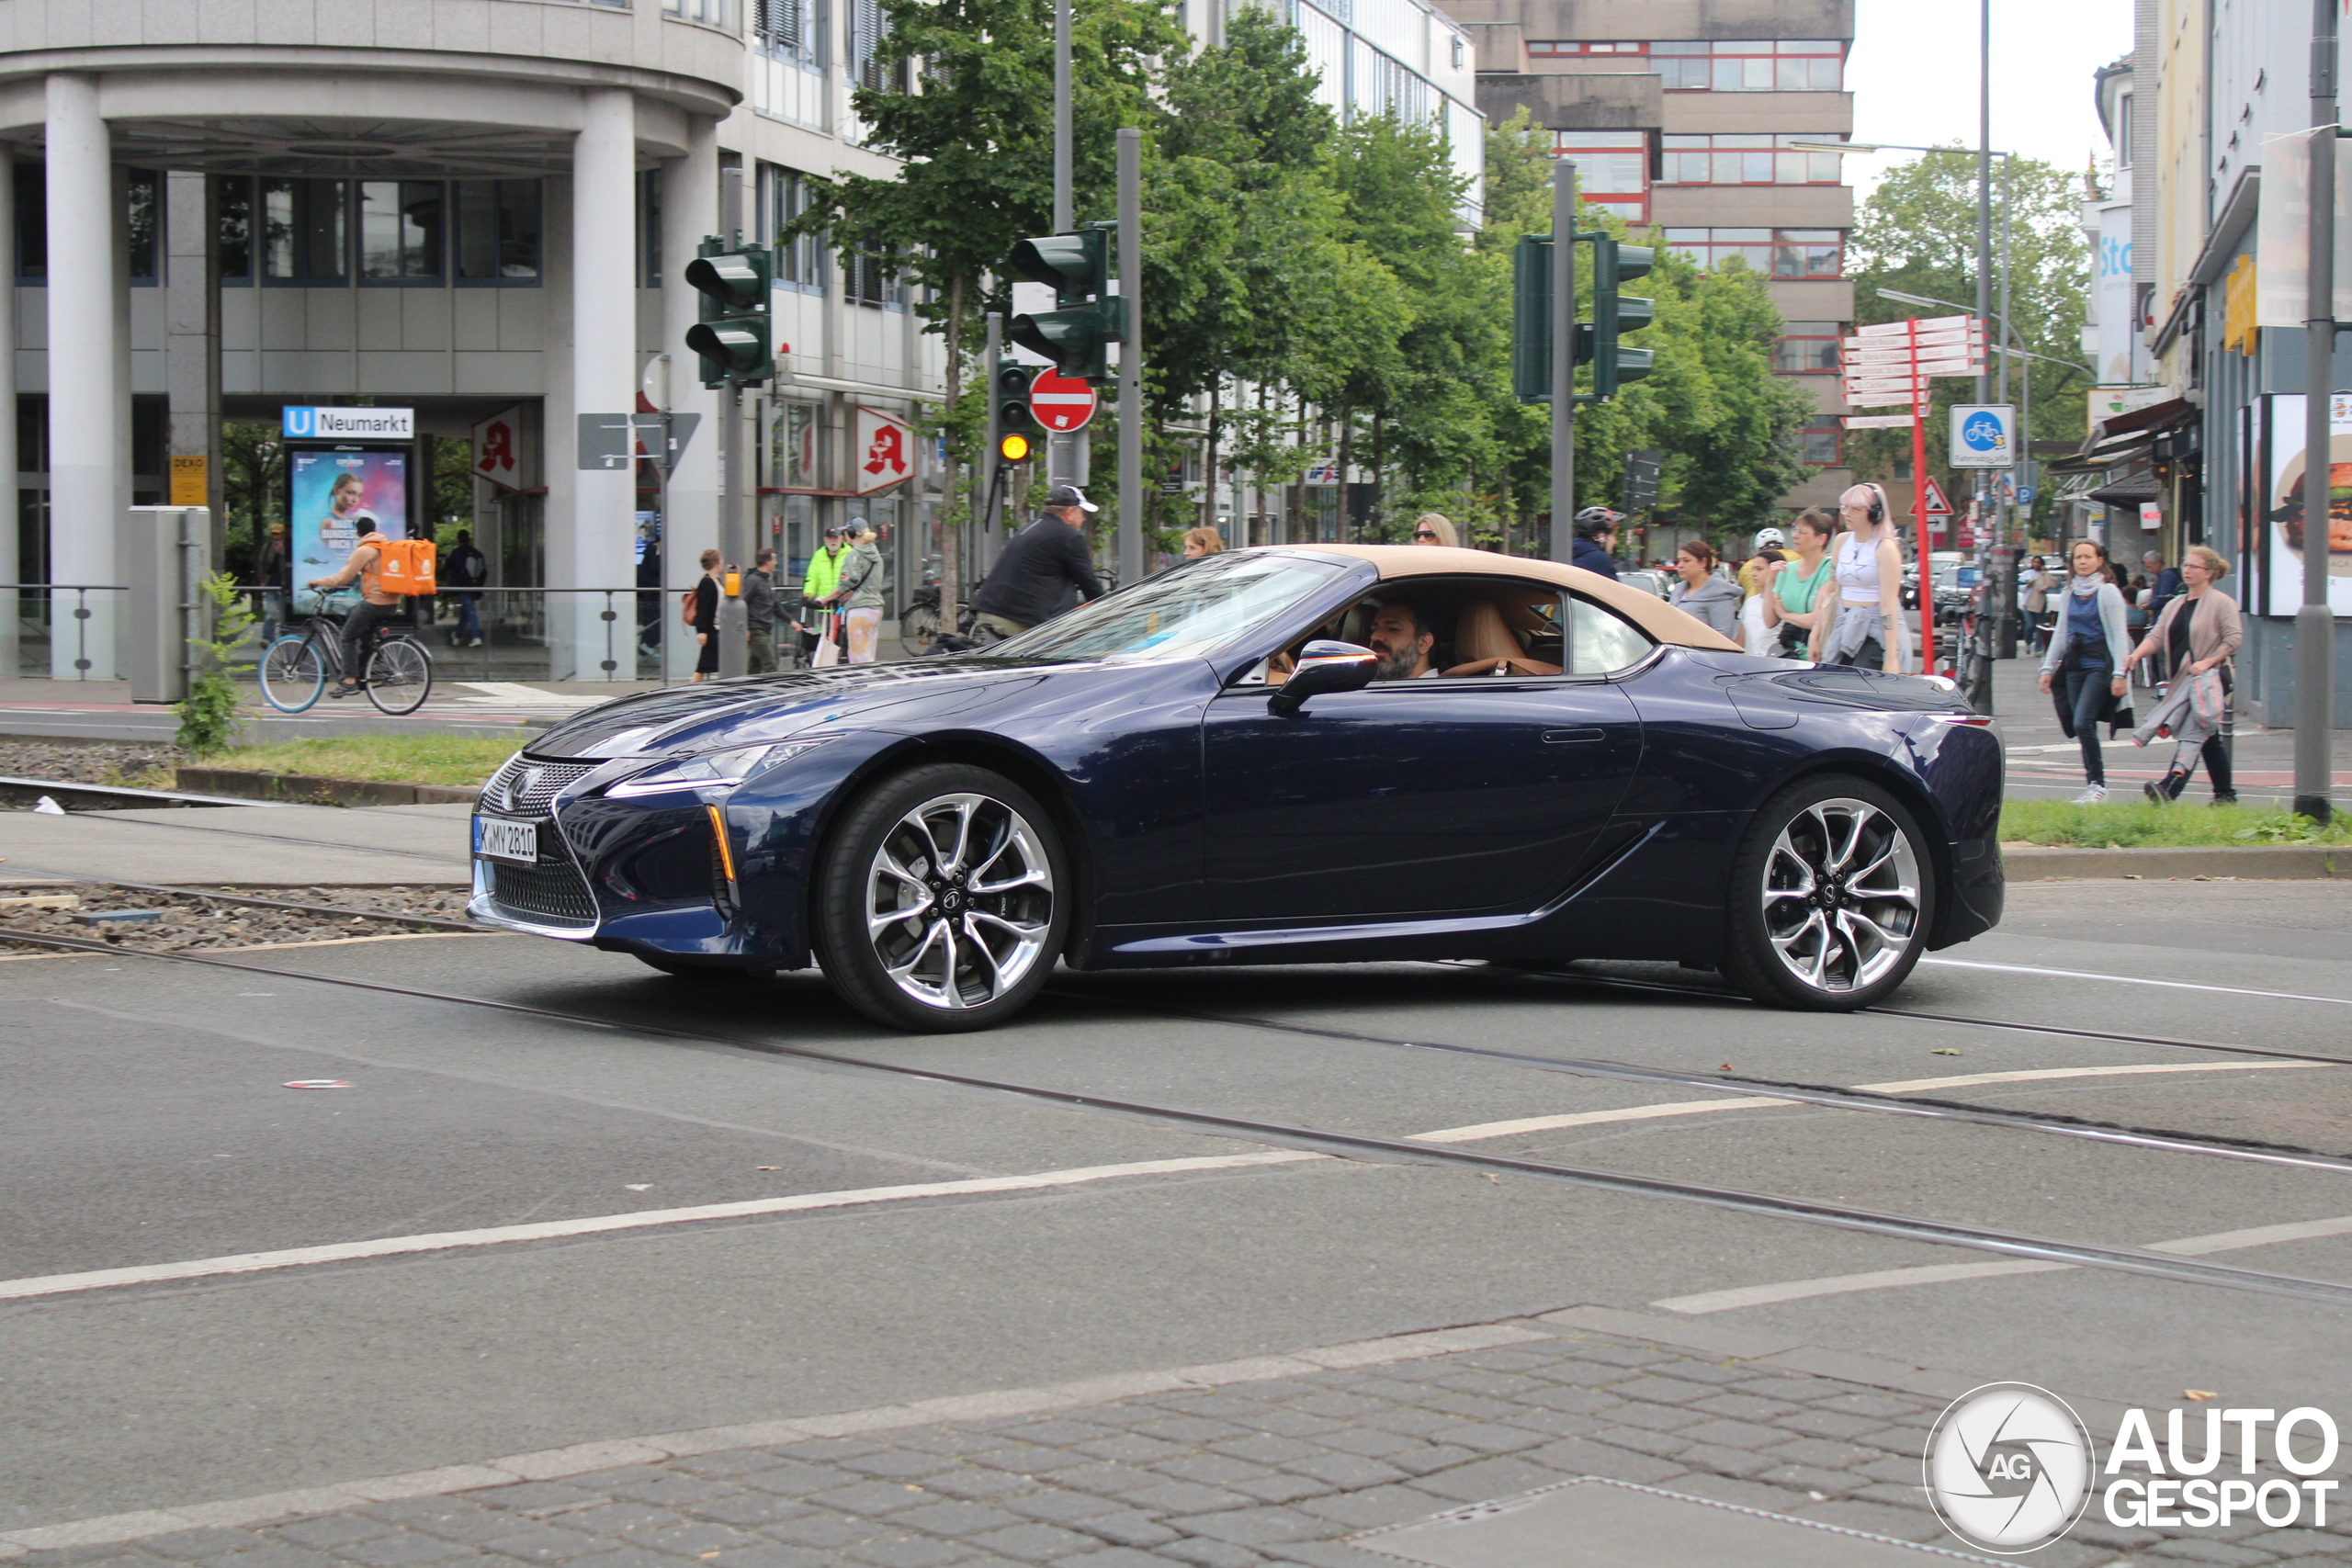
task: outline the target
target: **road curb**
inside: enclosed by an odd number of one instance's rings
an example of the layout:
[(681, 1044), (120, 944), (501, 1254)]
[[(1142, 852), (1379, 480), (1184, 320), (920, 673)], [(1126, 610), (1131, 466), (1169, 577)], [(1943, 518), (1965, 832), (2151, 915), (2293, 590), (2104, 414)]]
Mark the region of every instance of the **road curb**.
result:
[(369, 806), (439, 803), (473, 803), (479, 799), (479, 786), (447, 786), (384, 781), (368, 781), (185, 765), (175, 770), (180, 790), (249, 799)]
[(2075, 847), (2005, 848), (2002, 860), (2011, 882), (2051, 880), (2205, 878), (2233, 877), (2252, 880), (2310, 880), (2352, 876), (2352, 846), (2267, 845), (2097, 849)]

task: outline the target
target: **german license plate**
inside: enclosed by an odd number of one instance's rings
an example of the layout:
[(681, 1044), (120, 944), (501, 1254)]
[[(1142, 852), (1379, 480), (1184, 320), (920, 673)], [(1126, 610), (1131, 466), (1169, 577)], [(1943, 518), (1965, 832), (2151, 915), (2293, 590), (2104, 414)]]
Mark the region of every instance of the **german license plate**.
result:
[(537, 824), (477, 816), (473, 818), (473, 852), (478, 857), (522, 864), (534, 864), (538, 857)]

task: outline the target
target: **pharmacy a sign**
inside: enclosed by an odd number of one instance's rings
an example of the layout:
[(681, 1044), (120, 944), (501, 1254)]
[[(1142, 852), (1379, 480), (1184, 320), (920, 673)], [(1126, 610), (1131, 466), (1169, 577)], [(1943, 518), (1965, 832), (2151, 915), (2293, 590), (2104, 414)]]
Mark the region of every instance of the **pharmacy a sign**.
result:
[(409, 408), (311, 406), (282, 406), (282, 435), (290, 440), (388, 440), (407, 441), (414, 439), (413, 410)]

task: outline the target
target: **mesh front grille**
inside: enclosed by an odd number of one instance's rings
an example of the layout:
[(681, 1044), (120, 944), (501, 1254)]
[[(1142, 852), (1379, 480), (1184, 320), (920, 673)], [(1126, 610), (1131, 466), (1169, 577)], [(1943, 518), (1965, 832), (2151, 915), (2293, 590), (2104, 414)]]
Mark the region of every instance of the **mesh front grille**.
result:
[(543, 817), (548, 814), (554, 795), (562, 788), (594, 770), (595, 762), (538, 761), (519, 754), (502, 766), (482, 791), (481, 805), (504, 813), (526, 817)]
[(544, 861), (534, 866), (521, 866), (489, 861), (491, 901), (509, 917), (542, 925), (592, 927), (597, 923), (596, 909), (590, 890), (576, 871), (567, 863)]

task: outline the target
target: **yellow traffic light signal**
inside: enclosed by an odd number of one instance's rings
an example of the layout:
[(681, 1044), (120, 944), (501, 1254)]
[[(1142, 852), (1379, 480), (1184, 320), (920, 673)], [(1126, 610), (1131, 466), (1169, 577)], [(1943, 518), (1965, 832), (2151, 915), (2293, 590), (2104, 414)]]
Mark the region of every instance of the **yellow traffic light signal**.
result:
[(1030, 442), (1026, 436), (1019, 434), (1007, 434), (1001, 438), (999, 445), (1000, 455), (1002, 460), (1009, 462), (1020, 462), (1025, 460), (1030, 451)]

